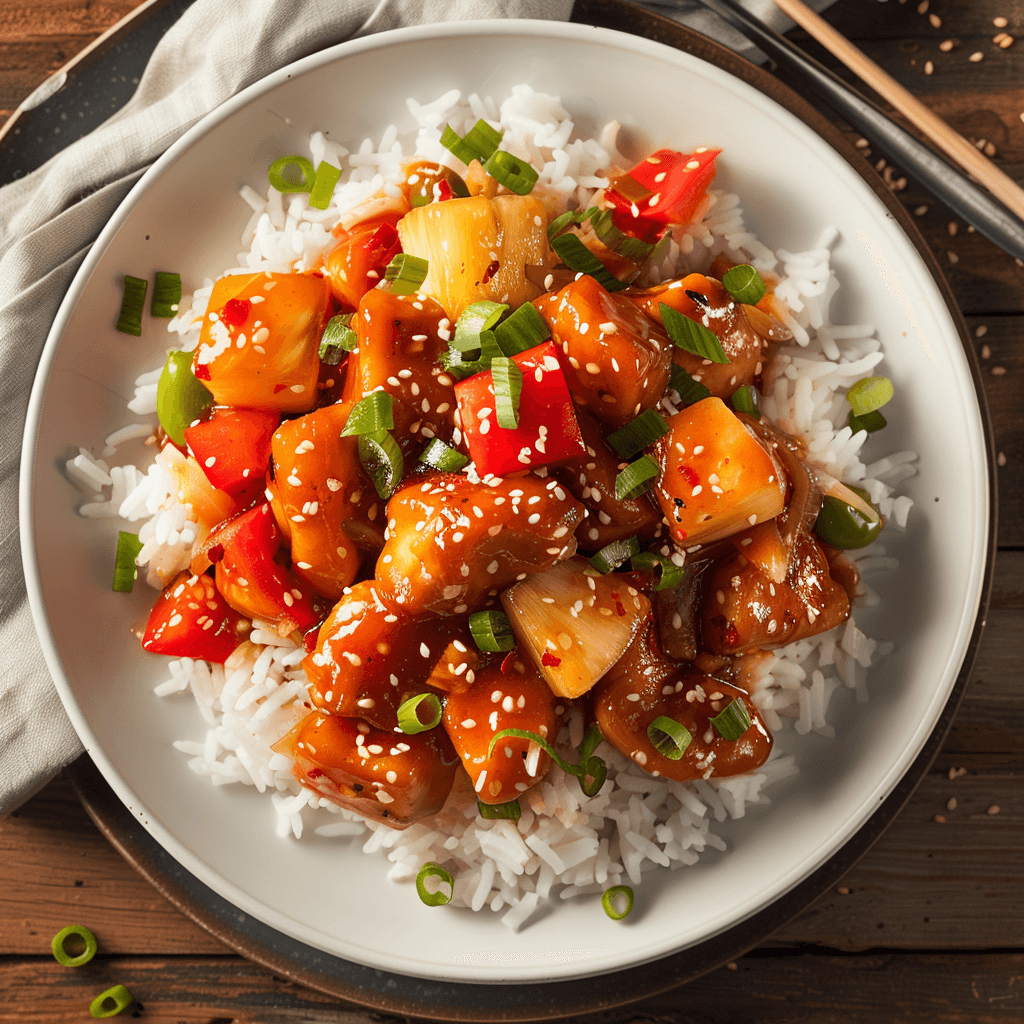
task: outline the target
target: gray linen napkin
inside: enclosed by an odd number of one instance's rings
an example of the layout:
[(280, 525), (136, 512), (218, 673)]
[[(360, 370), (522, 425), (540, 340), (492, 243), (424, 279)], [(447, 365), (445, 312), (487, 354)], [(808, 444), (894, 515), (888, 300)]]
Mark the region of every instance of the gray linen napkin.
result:
[[(61, 300), (96, 235), (147, 167), (201, 117), (244, 87), (303, 55), (346, 39), (413, 24), (470, 19), (511, 17), (567, 20), (573, 0), (335, 0), (325, 5), (296, 0), (197, 0), (159, 43), (131, 101), (106, 123), (21, 180), (0, 189), (0, 815), (9, 812), (31, 796), (83, 750), (62, 707), (42, 657), (28, 605), (20, 554), (18, 527), (18, 473), (27, 402), (40, 352)], [(750, 45), (694, 2), (672, 16), (737, 49), (750, 53)], [(769, 0), (745, 0), (749, 7), (781, 30), (790, 25)], [(831, 0), (814, 0), (813, 6), (822, 10)]]

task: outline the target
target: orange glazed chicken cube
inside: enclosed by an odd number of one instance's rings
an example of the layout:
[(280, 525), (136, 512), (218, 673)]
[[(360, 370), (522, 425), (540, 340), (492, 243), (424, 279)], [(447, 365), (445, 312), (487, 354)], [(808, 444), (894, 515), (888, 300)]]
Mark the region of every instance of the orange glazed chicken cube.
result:
[(757, 523), (772, 519), (783, 510), (786, 485), (784, 476), (770, 455), (738, 416), (718, 398), (709, 397), (666, 419), (670, 431), (658, 442), (656, 450), (662, 471), (654, 490), (676, 541), (685, 546), (705, 544), (722, 539)]

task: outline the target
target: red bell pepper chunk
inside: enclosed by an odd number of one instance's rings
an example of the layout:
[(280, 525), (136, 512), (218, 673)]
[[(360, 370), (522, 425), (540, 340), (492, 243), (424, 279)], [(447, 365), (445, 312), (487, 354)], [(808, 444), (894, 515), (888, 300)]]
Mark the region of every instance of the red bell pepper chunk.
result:
[(394, 256), (401, 252), (401, 246), (395, 226), (387, 220), (359, 224), (346, 236), (338, 244), (327, 257), (325, 272), (330, 281), (332, 291), (338, 302), (348, 309), (356, 309), (363, 295), (378, 284), (383, 279), (386, 268)]
[(231, 608), (219, 592), (210, 576), (183, 571), (164, 589), (151, 611), (142, 640), (142, 647), (148, 651), (173, 657), (188, 657), (222, 664), (249, 634), (250, 622)]
[(463, 432), (472, 459), (479, 474), (503, 476), (585, 455), (586, 451), (556, 347), (550, 340), (512, 357), (524, 376), (519, 404), (519, 426), (511, 430), (497, 424), (492, 373), (485, 371), (457, 383), (455, 389)]
[(281, 420), (280, 410), (271, 409), (216, 408), (211, 418), (188, 427), (184, 431), (187, 444), (212, 485), (238, 499), (255, 499), (263, 490), (270, 457), (271, 439)]
[(215, 574), (217, 587), (229, 605), (241, 614), (273, 624), (284, 637), (296, 630), (304, 632), (318, 623), (323, 616), (314, 603), (315, 594), (276, 558), (281, 545), (282, 536), (269, 505), (263, 504), (225, 522), (207, 538), (212, 561), (217, 554)]
[(650, 196), (634, 202), (613, 188), (606, 191), (606, 197), (612, 205), (614, 222), (624, 232), (650, 240), (658, 235), (668, 223), (687, 224), (691, 222), (715, 175), (715, 161), (721, 149), (702, 147), (689, 154), (666, 149), (656, 151), (628, 172), (628, 176), (650, 192)]

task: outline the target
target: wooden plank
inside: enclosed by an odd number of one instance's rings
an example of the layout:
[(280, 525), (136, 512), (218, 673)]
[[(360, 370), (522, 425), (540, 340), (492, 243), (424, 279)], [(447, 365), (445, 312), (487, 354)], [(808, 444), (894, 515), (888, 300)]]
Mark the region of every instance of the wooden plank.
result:
[[(865, 956), (829, 956), (762, 951), (687, 985), (626, 1007), (567, 1019), (567, 1024), (687, 1024), (714, 1021), (756, 1021), (760, 1024), (932, 1024), (936, 1021), (991, 1024), (1019, 1021), (1024, 1010), (1024, 954), (999, 953), (962, 956), (888, 953)], [(0, 989), (6, 993), (0, 1021), (63, 1021), (82, 1018), (92, 996), (113, 984), (124, 984), (143, 1006), (137, 1015), (151, 1024), (248, 1024), (380, 1024), (383, 1016), (276, 978), (256, 966), (230, 958), (116, 958), (75, 971), (44, 961), (10, 960), (0, 963)], [(409, 1018), (388, 1015), (385, 1019), (399, 1024)]]

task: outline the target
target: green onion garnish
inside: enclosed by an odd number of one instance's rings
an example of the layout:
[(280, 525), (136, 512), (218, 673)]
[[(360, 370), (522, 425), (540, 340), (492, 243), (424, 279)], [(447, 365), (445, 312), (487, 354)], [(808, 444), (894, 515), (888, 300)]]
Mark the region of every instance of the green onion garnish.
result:
[(393, 407), (392, 395), (383, 391), (375, 391), (358, 402), (353, 408), (340, 434), (341, 437), (371, 433), (382, 430), (390, 430), (394, 428)]
[(126, 275), (123, 284), (123, 296), (118, 319), (116, 325), (118, 331), (135, 336), (141, 336), (142, 317), (148, 284), (146, 280)]
[(336, 185), (341, 175), (341, 169), (323, 160), (317, 167), (314, 181), (310, 191), (309, 206), (315, 209), (324, 210), (328, 207)]
[[(78, 925), (69, 925), (60, 930), (53, 938), (51, 945), (54, 958), (63, 966), (70, 967), (79, 967), (89, 962), (94, 956), (98, 948), (98, 944), (94, 935), (88, 928)], [(67, 941), (72, 938), (79, 940), (84, 944), (80, 953), (73, 954), (67, 950)]]
[(562, 234), (551, 240), (551, 246), (564, 264), (572, 270), (593, 276), (607, 291), (613, 292), (627, 287), (627, 283), (614, 277), (597, 256), (590, 251), (577, 235), (571, 234)]
[(679, 395), (681, 401), (686, 405), (691, 405), (711, 396), (711, 392), (707, 387), (693, 378), (683, 367), (673, 363), (671, 371), (671, 377), (669, 387)]
[(483, 331), (479, 337), (479, 349), (476, 354), (460, 352), (454, 345), (442, 353), (439, 361), (444, 369), (452, 376), (460, 380), (486, 370), (490, 367), (492, 360), (503, 355), (497, 344), (493, 331)]
[(887, 426), (887, 421), (882, 413), (878, 410), (874, 410), (858, 417), (851, 409), (848, 420), (848, 424), (855, 434), (862, 430), (868, 433), (872, 433), (882, 429)]
[(178, 311), (182, 293), (182, 283), (179, 273), (157, 272), (155, 276), (154, 290), (151, 302), (150, 311), (151, 316), (161, 318), (172, 318)]
[[(418, 872), (415, 882), (417, 893), (421, 901), (428, 906), (438, 906), (445, 905), (452, 900), (454, 880), (452, 874), (434, 862), (426, 862)], [(426, 882), (427, 878), (436, 878), (442, 884), (449, 886), (450, 891), (446, 893), (439, 889), (431, 894), (426, 888)]]
[[(297, 193), (308, 192), (312, 189), (316, 175), (313, 165), (309, 160), (297, 155), (288, 155), (278, 158), (270, 167), (268, 173), (269, 182), (273, 188), (282, 193)], [(286, 177), (285, 171), (290, 167), (297, 169), (301, 177), (297, 179), (294, 173)]]
[(404, 461), (399, 445), (386, 429), (372, 432), (359, 434), (357, 440), (358, 453), (361, 464), (370, 477), (379, 496), (386, 501), (391, 496), (401, 480), (404, 469)]
[(358, 346), (358, 338), (356, 332), (351, 328), (351, 323), (354, 313), (336, 315), (329, 320), (321, 337), (319, 348), (319, 357), (322, 363), (333, 366), (341, 363), (344, 353), (356, 351)]
[(113, 582), (112, 588), (115, 592), (130, 593), (137, 575), (136, 559), (143, 546), (136, 534), (120, 531), (118, 535)]
[(749, 305), (756, 305), (766, 294), (767, 288), (763, 279), (755, 268), (747, 264), (731, 267), (722, 277), (722, 283), (735, 301)]
[(825, 495), (814, 526), (814, 531), (825, 543), (841, 550), (847, 550), (861, 548), (872, 542), (878, 535), (882, 528), (882, 522), (876, 511), (874, 518), (870, 518), (860, 509), (833, 495)]
[(743, 735), (751, 725), (751, 719), (742, 698), (735, 698), (720, 714), (711, 719), (711, 724), (724, 739), (734, 741)]
[[(435, 728), (441, 721), (442, 711), (440, 701), (434, 693), (421, 693), (408, 699), (401, 704), (397, 712), (398, 726), (401, 731), (408, 735), (413, 735)], [(419, 712), (421, 704), (430, 717), (425, 722)]]
[(726, 356), (716, 335), (708, 328), (698, 323), (664, 303), (660, 303), (659, 307), (664, 325), (669, 336), (675, 345), (701, 358), (720, 364), (728, 364), (729, 360)]
[(495, 746), (500, 739), (510, 737), (527, 739), (536, 744), (549, 755), (562, 771), (576, 777), (585, 795), (594, 796), (604, 784), (607, 776), (607, 766), (603, 759), (589, 752), (586, 760), (581, 759), (579, 764), (573, 765), (558, 754), (549, 742), (538, 734), (525, 729), (509, 728), (498, 732), (492, 737), (488, 749), (488, 757), (492, 756)]
[(497, 344), (508, 357), (532, 348), (551, 337), (551, 330), (546, 320), (531, 302), (525, 302), (493, 329)]
[(416, 293), (425, 280), (429, 270), (429, 264), (427, 260), (407, 253), (400, 253), (393, 257), (386, 269), (385, 274), (386, 281), (390, 283), (392, 292), (400, 295)]
[(181, 448), (185, 447), (184, 429), (200, 418), (213, 403), (213, 395), (195, 376), (192, 370), (192, 352), (170, 351), (158, 382), (157, 399), (157, 413), (160, 424), (172, 441)]
[(481, 300), (468, 305), (457, 319), (455, 332), (449, 344), (460, 352), (470, 352), (481, 348), (481, 335), (492, 330), (509, 308), (506, 304), (497, 303), (486, 300)]
[(603, 739), (603, 735), (598, 724), (594, 721), (590, 726), (581, 743), (578, 749), (580, 759), (580, 763), (584, 763), (589, 759), (593, 752)]
[[(631, 887), (626, 885), (619, 885), (608, 888), (602, 895), (601, 904), (608, 917), (616, 921), (625, 918), (632, 910), (634, 903), (634, 893)], [(620, 898), (624, 901), (621, 911), (616, 905)]]
[(736, 390), (732, 395), (730, 400), (734, 410), (739, 413), (743, 413), (751, 416), (758, 421), (762, 417), (754, 396), (753, 388), (748, 385), (744, 385)]
[(420, 456), (419, 461), (424, 464), (444, 472), (458, 472), (468, 464), (470, 460), (467, 456), (435, 437), (428, 444)]
[(649, 243), (625, 233), (614, 224), (610, 210), (600, 210), (591, 216), (590, 222), (597, 236), (606, 247), (620, 256), (637, 264), (643, 264), (655, 249), (655, 243)]
[(511, 651), (516, 645), (516, 639), (509, 620), (505, 614), (499, 611), (490, 610), (473, 613), (469, 618), (469, 627), (474, 640), (480, 650), (491, 652)]
[(669, 431), (663, 418), (652, 408), (642, 413), (629, 423), (615, 431), (606, 438), (607, 442), (621, 458), (628, 460)]
[(133, 997), (126, 987), (120, 984), (111, 987), (94, 998), (90, 1005), (90, 1015), (94, 1018), (98, 1019), (111, 1017), (121, 1013), (133, 1003)]
[(686, 574), (686, 567), (677, 565), (670, 558), (659, 553), (643, 552), (632, 558), (633, 567), (637, 569), (649, 569), (660, 568), (660, 573), (658, 581), (653, 589), (658, 592), (675, 587), (680, 583)]
[(617, 474), (615, 486), (616, 490), (616, 499), (620, 501), (635, 498), (647, 490), (651, 481), (659, 475), (660, 469), (657, 463), (648, 456), (644, 455), (627, 466)]
[(441, 144), (468, 166), (475, 158), (482, 164), (494, 153), (501, 141), (503, 134), (492, 127), (481, 118), (465, 136), (461, 137), (447, 123), (441, 137)]
[(638, 538), (635, 536), (614, 541), (601, 548), (589, 561), (591, 566), (603, 575), (610, 572), (639, 554), (640, 546)]
[(687, 728), (679, 722), (667, 716), (662, 715), (654, 719), (647, 727), (647, 734), (648, 738), (658, 753), (671, 760), (680, 760), (693, 739)]
[(517, 821), (521, 816), (521, 809), (518, 799), (500, 804), (485, 804), (478, 797), (477, 802), (479, 816), (487, 820), (510, 820)]
[(521, 369), (509, 358), (504, 355), (492, 358), (491, 367), (494, 389), (496, 419), (499, 426), (506, 429), (516, 429), (519, 424), (519, 402), (522, 390), (523, 376)]
[(532, 191), (539, 177), (538, 172), (527, 162), (506, 151), (495, 150), (483, 164), (485, 171), (493, 178), (516, 195), (527, 195)]
[(589, 219), (598, 212), (598, 207), (594, 206), (584, 211), (567, 211), (561, 214), (551, 221), (547, 229), (547, 234), (549, 242), (573, 225), (583, 223)]
[(861, 416), (879, 409), (892, 399), (895, 391), (891, 380), (883, 376), (877, 376), (860, 380), (849, 388), (846, 397), (855, 415)]

